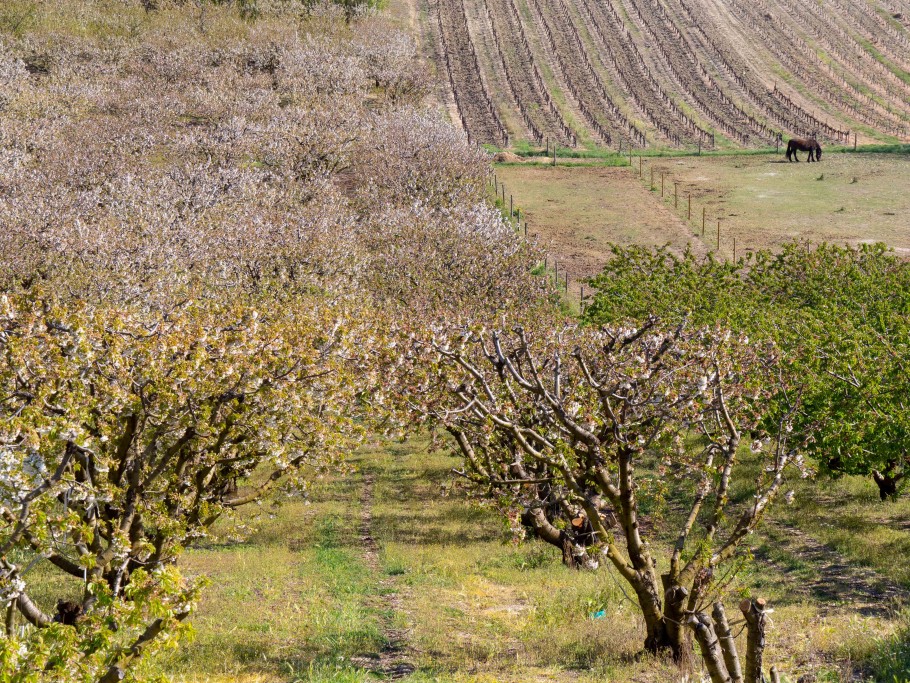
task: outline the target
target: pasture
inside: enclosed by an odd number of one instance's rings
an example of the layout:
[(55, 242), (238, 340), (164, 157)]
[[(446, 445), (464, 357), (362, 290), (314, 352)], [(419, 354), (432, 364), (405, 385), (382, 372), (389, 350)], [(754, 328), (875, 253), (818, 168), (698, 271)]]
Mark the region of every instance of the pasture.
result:
[[(910, 194), (905, 183), (910, 160), (906, 155), (848, 153), (824, 153), (822, 163), (799, 163), (788, 163), (782, 155), (735, 155), (664, 157), (644, 157), (639, 178), (639, 159), (635, 156), (631, 167), (609, 168), (572, 163), (564, 166), (510, 164), (497, 166), (497, 176), (527, 218), (530, 233), (536, 233), (559, 261), (568, 264), (571, 278), (594, 275), (609, 254), (609, 244), (668, 244), (679, 251), (689, 245), (699, 253), (717, 250), (717, 218), (721, 219), (721, 255), (731, 259), (735, 236), (738, 257), (749, 250), (774, 248), (793, 240), (855, 245), (865, 242), (884, 242), (897, 252), (910, 254)], [(702, 208), (707, 212), (705, 236), (701, 235)], [(687, 220), (689, 192), (692, 198), (691, 220)], [(649, 191), (652, 168), (655, 178), (653, 191)], [(660, 175), (664, 173), (664, 196), (662, 200)], [(679, 196), (674, 210), (674, 181)]]
[(661, 205), (628, 168), (571, 165), (567, 166), (527, 165), (499, 165), (495, 171), (500, 182), (505, 183), (507, 195), (512, 194), (523, 217), (527, 219), (529, 232), (538, 236), (547, 250), (567, 268), (572, 278), (593, 276), (598, 273), (612, 243), (624, 245), (638, 244), (663, 245), (668, 243), (679, 249), (694, 241), (685, 221), (673, 214), (672, 206)]

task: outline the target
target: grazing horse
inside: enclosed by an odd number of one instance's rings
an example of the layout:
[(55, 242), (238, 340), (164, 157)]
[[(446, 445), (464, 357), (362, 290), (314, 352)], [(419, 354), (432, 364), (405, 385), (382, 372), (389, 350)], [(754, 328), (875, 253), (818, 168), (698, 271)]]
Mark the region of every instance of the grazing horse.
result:
[(803, 139), (794, 138), (789, 141), (787, 147), (786, 156), (788, 161), (794, 160), (799, 162), (797, 151), (807, 151), (809, 154), (807, 162), (820, 161), (822, 155), (822, 151), (818, 142), (813, 138)]

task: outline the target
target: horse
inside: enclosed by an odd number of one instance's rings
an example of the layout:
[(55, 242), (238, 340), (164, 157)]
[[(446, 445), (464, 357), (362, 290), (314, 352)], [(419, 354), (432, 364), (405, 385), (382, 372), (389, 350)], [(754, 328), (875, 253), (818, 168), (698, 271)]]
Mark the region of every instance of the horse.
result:
[(786, 156), (788, 161), (794, 160), (799, 162), (797, 151), (805, 151), (809, 153), (808, 162), (821, 161), (822, 150), (818, 142), (813, 138), (803, 139), (794, 138), (789, 141), (787, 147)]

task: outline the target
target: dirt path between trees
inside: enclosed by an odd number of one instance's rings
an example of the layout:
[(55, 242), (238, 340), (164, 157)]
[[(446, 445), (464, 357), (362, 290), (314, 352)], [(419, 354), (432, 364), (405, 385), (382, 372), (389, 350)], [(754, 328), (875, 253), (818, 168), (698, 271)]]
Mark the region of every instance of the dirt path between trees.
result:
[[(375, 674), (380, 675), (389, 680), (396, 680), (404, 678), (414, 672), (416, 668), (409, 659), (408, 630), (395, 627), (395, 615), (400, 613), (402, 601), (392, 577), (386, 577), (378, 581), (378, 589), (373, 607), (380, 616), (381, 629), (386, 643), (381, 652), (352, 658), (354, 663)], [(382, 572), (378, 543), (373, 536), (373, 504), (375, 484), (375, 474), (365, 471), (361, 499), (361, 518), (359, 530), (360, 542), (367, 565), (373, 574), (379, 576)]]

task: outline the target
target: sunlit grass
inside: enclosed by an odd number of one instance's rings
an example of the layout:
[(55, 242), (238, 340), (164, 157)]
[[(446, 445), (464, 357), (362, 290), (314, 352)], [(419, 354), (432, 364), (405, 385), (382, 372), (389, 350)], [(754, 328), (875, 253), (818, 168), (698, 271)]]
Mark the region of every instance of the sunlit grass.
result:
[(336, 675), (336, 664), (357, 653), (377, 651), (384, 643), (376, 614), (366, 599), (378, 590), (360, 552), (356, 530), (359, 509), (356, 496), (342, 502), (333, 499), (351, 490), (340, 482), (317, 490), (310, 505), (298, 500), (278, 509), (275, 519), (261, 520), (262, 530), (245, 542), (188, 551), (180, 563), (186, 573), (207, 575), (213, 584), (206, 592), (194, 621), (196, 641), (160, 659), (159, 669), (184, 681), (200, 675), (247, 677), (268, 674), (316, 680), (350, 680), (346, 678), (327, 678), (328, 672)]

